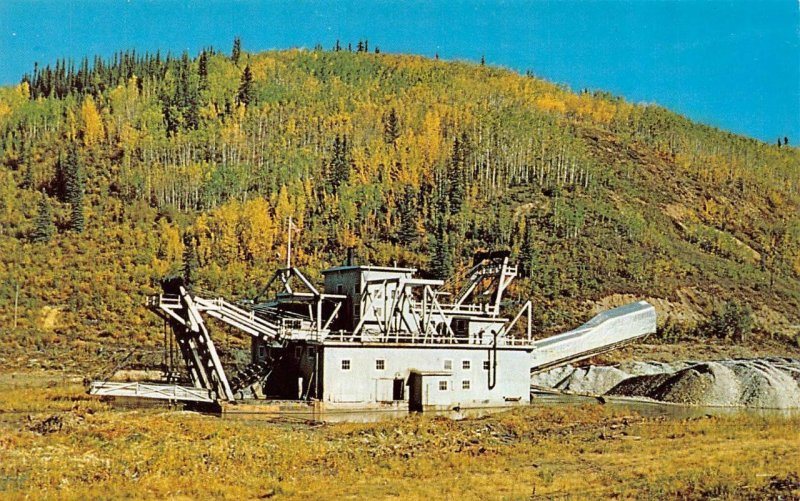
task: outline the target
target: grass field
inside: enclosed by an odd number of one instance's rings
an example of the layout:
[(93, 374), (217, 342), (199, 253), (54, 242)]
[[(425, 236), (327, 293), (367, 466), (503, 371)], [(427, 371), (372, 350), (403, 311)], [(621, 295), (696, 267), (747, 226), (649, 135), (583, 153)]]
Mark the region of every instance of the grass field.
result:
[(230, 419), (162, 409), (122, 410), (83, 394), (83, 385), (55, 373), (0, 375), (0, 498), (99, 499), (103, 498), (358, 499), (453, 499), (648, 498), (797, 499), (800, 495), (800, 415), (764, 417), (751, 414), (683, 420), (651, 418), (597, 404), (577, 406), (525, 407), (484, 417), (455, 421), (442, 417), (418, 415), (376, 423), (329, 425)]

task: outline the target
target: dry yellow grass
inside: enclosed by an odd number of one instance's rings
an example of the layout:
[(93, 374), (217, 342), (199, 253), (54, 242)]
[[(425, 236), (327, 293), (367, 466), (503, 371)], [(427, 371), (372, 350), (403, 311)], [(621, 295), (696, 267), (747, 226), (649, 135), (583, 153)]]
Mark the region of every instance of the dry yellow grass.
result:
[(17, 378), (0, 377), (0, 440), (0, 497), (5, 499), (32, 498), (84, 499), (129, 498), (328, 499), (332, 498), (405, 499), (656, 498), (763, 498), (771, 495), (800, 496), (797, 474), (800, 463), (800, 417), (760, 417), (751, 415), (685, 420), (651, 419), (598, 405), (551, 407), (529, 407), (459, 422), (432, 416), (416, 416), (369, 424), (309, 425), (236, 420), (160, 409), (120, 410), (84, 396), (82, 386), (56, 378)]

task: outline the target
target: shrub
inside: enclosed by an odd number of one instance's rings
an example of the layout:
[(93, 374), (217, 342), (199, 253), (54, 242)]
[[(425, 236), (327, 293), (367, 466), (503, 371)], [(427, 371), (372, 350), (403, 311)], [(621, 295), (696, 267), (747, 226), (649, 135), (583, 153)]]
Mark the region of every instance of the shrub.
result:
[(671, 317), (668, 317), (662, 326), (658, 326), (655, 337), (655, 339), (663, 343), (676, 343), (680, 341), (691, 337), (692, 333), (696, 328), (693, 324), (689, 324), (675, 320)]
[(736, 341), (738, 342), (745, 341), (748, 335), (752, 332), (754, 325), (754, 320), (752, 311), (749, 305), (732, 300), (725, 303), (713, 311), (709, 318), (701, 327), (701, 332), (708, 336), (715, 336), (723, 339)]

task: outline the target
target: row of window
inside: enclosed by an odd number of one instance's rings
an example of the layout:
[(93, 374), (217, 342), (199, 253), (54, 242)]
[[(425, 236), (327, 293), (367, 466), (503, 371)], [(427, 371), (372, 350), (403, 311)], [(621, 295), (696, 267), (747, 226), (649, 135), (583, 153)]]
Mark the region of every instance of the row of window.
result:
[[(448, 381), (446, 380), (440, 380), (438, 384), (438, 387), (440, 391), (447, 391), (448, 389)], [(461, 389), (463, 390), (467, 390), (471, 389), (471, 380), (462, 380), (461, 385)]]
[[(341, 370), (347, 371), (351, 369), (351, 361), (348, 359), (342, 359), (341, 362)], [(381, 370), (381, 371), (385, 369), (385, 360), (381, 359), (377, 359), (375, 365), (376, 370)]]
[[(385, 359), (375, 359), (375, 369), (380, 371), (385, 370)], [(341, 370), (350, 370), (351, 365), (351, 361), (349, 359), (341, 360)], [(462, 360), (462, 370), (471, 370), (471, 360)], [(444, 360), (444, 370), (452, 370), (452, 360)], [(489, 370), (490, 366), (490, 362), (487, 360), (483, 360), (483, 370)]]
[[(462, 360), (462, 370), (471, 370), (471, 360)], [(453, 366), (453, 360), (444, 360), (444, 370), (452, 370)], [(488, 370), (489, 366), (489, 360), (483, 361), (483, 366), (484, 370)]]

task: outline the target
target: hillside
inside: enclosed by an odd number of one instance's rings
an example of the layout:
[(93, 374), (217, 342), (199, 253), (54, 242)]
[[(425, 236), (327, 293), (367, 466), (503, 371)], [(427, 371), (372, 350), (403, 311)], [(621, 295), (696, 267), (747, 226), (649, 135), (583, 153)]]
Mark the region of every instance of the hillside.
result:
[(0, 362), (24, 366), (32, 357), (58, 368), (131, 347), (154, 348), (162, 341), (162, 325), (144, 306), (144, 296), (157, 292), (164, 276), (188, 273), (196, 287), (235, 297), (251, 297), (282, 262), (289, 216), (299, 226), (295, 263), (316, 278), (320, 269), (342, 261), (349, 246), (363, 263), (416, 265), (436, 277), (464, 271), (476, 249), (510, 248), (522, 269), (511, 296), (534, 299), (536, 331), (554, 331), (581, 321), (589, 311), (634, 297), (652, 297), (667, 325), (662, 337), (691, 334), (702, 319), (728, 300), (752, 308), (758, 335), (792, 343), (800, 318), (800, 149), (767, 144), (698, 124), (655, 105), (632, 104), (603, 92), (574, 92), (535, 77), (489, 66), (365, 52), (292, 50), (230, 56), (210, 50), (195, 58), (121, 53), (108, 61), (38, 68), (19, 85), (0, 89)]

